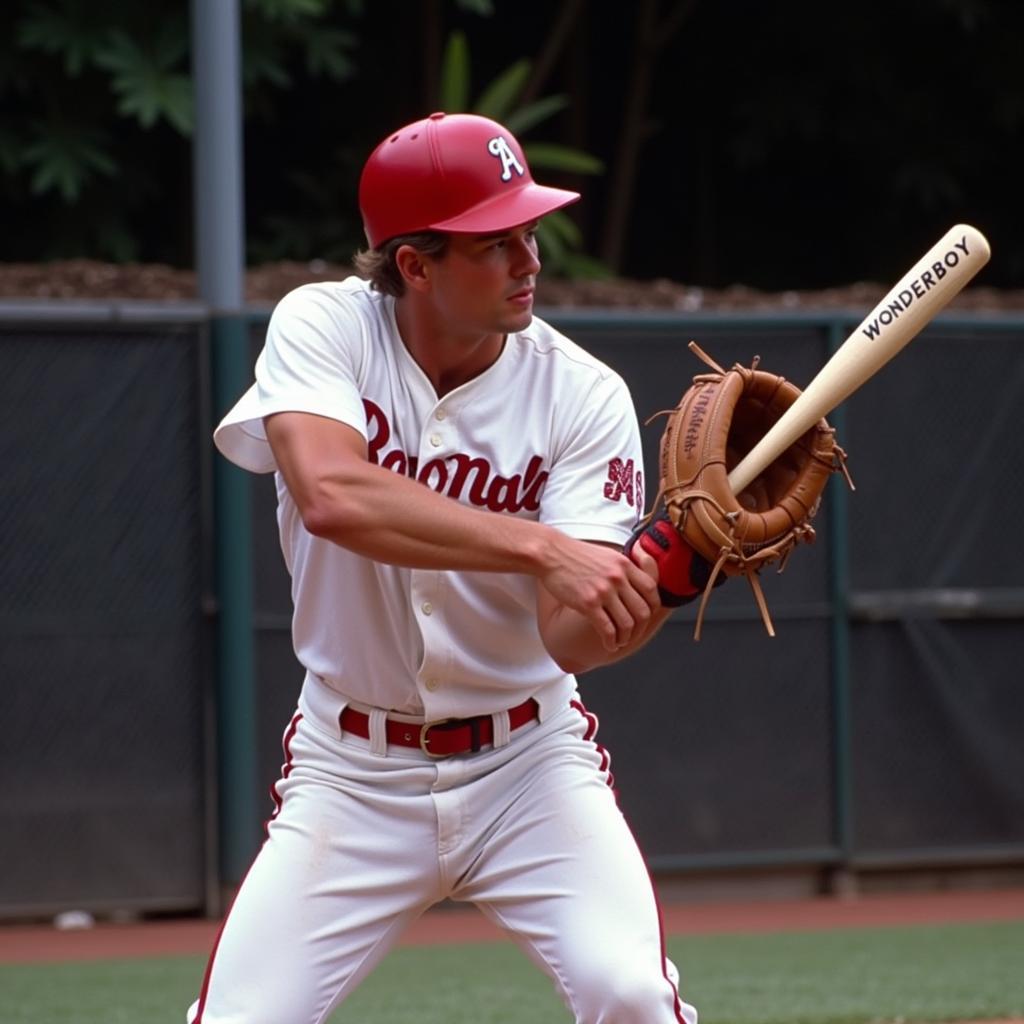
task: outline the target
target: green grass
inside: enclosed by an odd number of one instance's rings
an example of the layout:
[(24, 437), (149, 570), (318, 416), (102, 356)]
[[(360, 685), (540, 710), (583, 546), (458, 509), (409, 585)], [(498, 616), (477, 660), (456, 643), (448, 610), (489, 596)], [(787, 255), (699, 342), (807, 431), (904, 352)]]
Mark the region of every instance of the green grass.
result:
[(673, 941), (669, 949), (684, 973), (683, 988), (701, 1012), (702, 1024), (863, 1024), (867, 1022), (980, 1020), (1024, 1015), (1024, 922), (994, 924), (837, 931), (833, 932), (697, 938)]
[[(933, 1022), (1024, 1015), (1024, 922), (783, 934), (702, 936), (671, 939), (670, 953), (683, 972), (684, 994), (701, 1010), (701, 1024), (879, 1024), (898, 1021)], [(397, 949), (341, 1010), (332, 1017), (331, 1024), (565, 1024), (571, 1020), (547, 981), (514, 946), (501, 943)], [(180, 1024), (203, 974), (202, 958), (178, 957), (161, 959), (0, 966), (0, 1024)]]

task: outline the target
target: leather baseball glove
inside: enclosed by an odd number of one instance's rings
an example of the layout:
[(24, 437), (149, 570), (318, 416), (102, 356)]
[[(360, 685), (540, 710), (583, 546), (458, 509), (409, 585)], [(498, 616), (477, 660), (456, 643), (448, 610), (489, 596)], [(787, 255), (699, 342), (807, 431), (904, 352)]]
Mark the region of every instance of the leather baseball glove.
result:
[(677, 606), (702, 594), (693, 637), (699, 641), (704, 613), (712, 589), (728, 577), (745, 576), (750, 584), (768, 634), (775, 635), (759, 579), (760, 569), (776, 562), (780, 573), (798, 542), (812, 542), (816, 535), (811, 522), (818, 510), (822, 493), (833, 471), (842, 471), (852, 489), (844, 452), (835, 442), (834, 431), (823, 418), (736, 496), (728, 483), (728, 473), (795, 401), (801, 390), (781, 377), (758, 369), (758, 356), (749, 369), (736, 364), (727, 372), (691, 341), (690, 348), (715, 372), (698, 374), (674, 410), (658, 414), (669, 416), (660, 443), (659, 490), (649, 513), (639, 525), (626, 549), (638, 542), (659, 561), (659, 583), (663, 604)]

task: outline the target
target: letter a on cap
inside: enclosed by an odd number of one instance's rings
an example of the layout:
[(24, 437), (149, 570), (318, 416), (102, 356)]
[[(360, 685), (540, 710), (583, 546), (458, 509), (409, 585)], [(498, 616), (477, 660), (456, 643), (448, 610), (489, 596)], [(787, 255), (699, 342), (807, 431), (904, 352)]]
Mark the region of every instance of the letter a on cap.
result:
[(513, 167), (519, 176), (523, 176), (525, 172), (523, 167), (518, 160), (504, 137), (498, 136), (491, 139), (488, 143), (488, 152), (502, 161), (501, 181), (510, 181), (512, 174)]

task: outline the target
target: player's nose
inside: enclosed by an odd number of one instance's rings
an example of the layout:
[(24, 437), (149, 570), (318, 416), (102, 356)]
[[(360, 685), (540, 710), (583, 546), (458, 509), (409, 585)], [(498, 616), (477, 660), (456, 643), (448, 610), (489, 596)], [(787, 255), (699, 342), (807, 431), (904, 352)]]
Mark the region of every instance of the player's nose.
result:
[(541, 264), (535, 244), (525, 239), (519, 239), (514, 243), (513, 256), (510, 265), (512, 275), (517, 279), (535, 276), (541, 268)]

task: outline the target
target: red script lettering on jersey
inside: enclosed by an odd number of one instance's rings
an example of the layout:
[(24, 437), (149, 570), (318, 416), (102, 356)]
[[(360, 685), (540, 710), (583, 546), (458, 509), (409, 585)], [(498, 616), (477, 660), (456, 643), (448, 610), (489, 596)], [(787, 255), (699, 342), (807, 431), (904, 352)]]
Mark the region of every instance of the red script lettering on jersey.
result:
[(420, 467), (418, 457), (394, 448), (384, 452), (393, 432), (385, 412), (372, 401), (364, 398), (368, 427), (368, 458), (371, 463), (415, 479), (436, 491), (458, 500), (464, 496), (470, 504), (498, 512), (538, 511), (540, 503), (540, 497), (549, 475), (547, 470), (542, 471), (543, 457), (535, 454), (531, 457), (524, 471), (507, 477), (496, 474), (488, 460), (482, 457), (459, 453), (442, 458), (432, 459)]
[[(385, 449), (392, 436), (392, 429), (386, 414), (375, 402), (364, 398), (368, 427), (368, 458), (371, 463), (412, 478), (459, 501), (465, 492), (465, 500), (475, 506), (499, 512), (538, 511), (540, 497), (550, 473), (542, 469), (543, 457), (538, 454), (532, 456), (523, 472), (507, 477), (496, 474), (487, 458), (460, 453), (433, 459), (420, 466), (418, 457), (396, 448)], [(629, 506), (642, 509), (644, 497), (642, 472), (635, 471), (633, 459), (614, 458), (608, 462), (608, 478), (603, 487), (604, 498), (614, 502), (624, 500)]]

